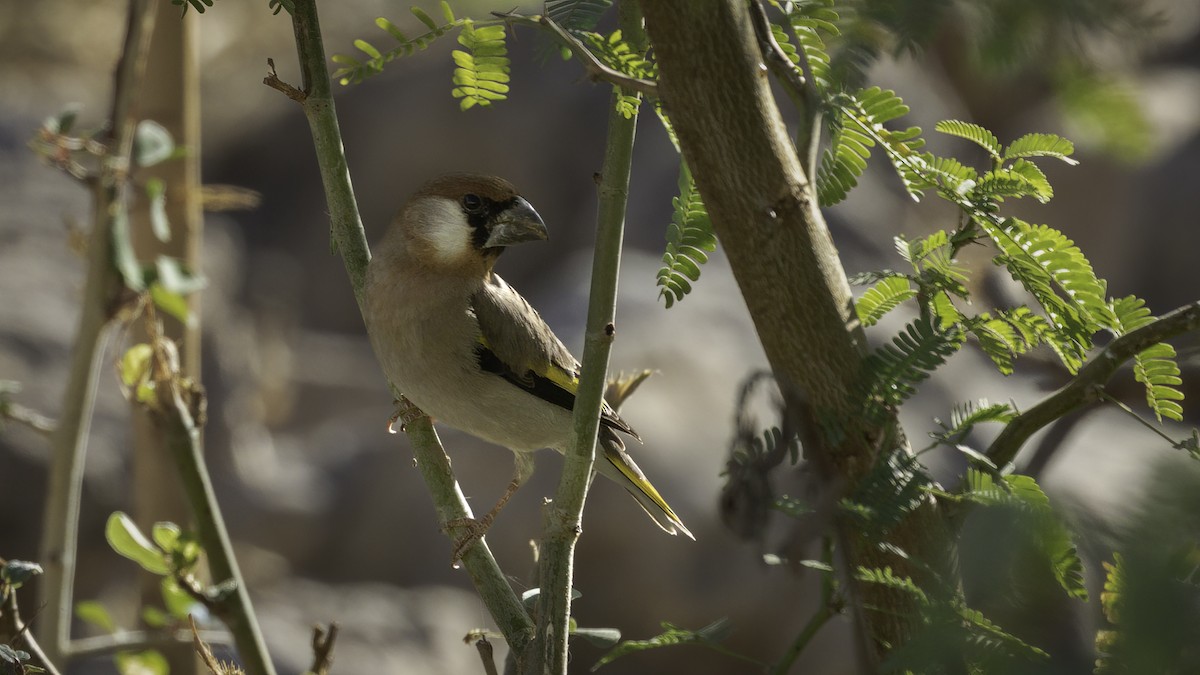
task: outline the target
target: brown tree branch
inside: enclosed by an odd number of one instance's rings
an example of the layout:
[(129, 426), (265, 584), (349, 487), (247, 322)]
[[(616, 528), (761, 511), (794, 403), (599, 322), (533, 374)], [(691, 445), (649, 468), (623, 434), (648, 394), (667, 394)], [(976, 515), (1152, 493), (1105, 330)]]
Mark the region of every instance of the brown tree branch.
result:
[(998, 466), (1003, 466), (1013, 461), (1024, 444), (1031, 436), (1049, 424), (1074, 411), (1098, 401), (1107, 382), (1123, 364), (1148, 347), (1174, 337), (1200, 328), (1200, 301), (1176, 309), (1153, 322), (1115, 339), (1085, 365), (1068, 384), (1009, 422), (988, 448), (986, 455)]
[(658, 98), (658, 87), (656, 82), (647, 79), (632, 77), (611, 68), (603, 63), (577, 38), (547, 16), (527, 16), (510, 12), (492, 12), (494, 16), (515, 24), (531, 26), (548, 31), (564, 46), (568, 48), (581, 62), (592, 81), (604, 81), (633, 93), (639, 93), (650, 98)]
[[(742, 0), (711, 0), (695, 4), (674, 0), (643, 0), (643, 8), (660, 69), (659, 86), (684, 154), (725, 251), (767, 357), (790, 410), (800, 410), (797, 391), (812, 405), (815, 428), (838, 430), (822, 434), (805, 455), (829, 481), (838, 481), (851, 492), (882, 453), (909, 451), (895, 418), (874, 424), (861, 418), (855, 391), (860, 381), (867, 342), (856, 323), (851, 292), (808, 174), (794, 146), (774, 100), (749, 4)], [(864, 667), (871, 671), (888, 650), (904, 642), (915, 627), (916, 607), (911, 598), (871, 583), (858, 586), (852, 571), (889, 565), (900, 574), (922, 579), (922, 572), (901, 557), (886, 554), (841, 518), (834, 522), (862, 653)], [(887, 543), (953, 579), (949, 564), (950, 539), (932, 501), (924, 503), (887, 534)]]

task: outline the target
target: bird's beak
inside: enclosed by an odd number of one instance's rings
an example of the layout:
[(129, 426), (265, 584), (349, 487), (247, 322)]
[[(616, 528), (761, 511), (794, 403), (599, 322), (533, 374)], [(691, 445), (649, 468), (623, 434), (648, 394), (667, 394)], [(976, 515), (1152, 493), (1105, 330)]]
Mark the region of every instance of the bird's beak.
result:
[(485, 243), (485, 248), (497, 248), (528, 241), (548, 239), (548, 231), (543, 221), (530, 203), (521, 197), (517, 197), (513, 205), (496, 216), (490, 235)]

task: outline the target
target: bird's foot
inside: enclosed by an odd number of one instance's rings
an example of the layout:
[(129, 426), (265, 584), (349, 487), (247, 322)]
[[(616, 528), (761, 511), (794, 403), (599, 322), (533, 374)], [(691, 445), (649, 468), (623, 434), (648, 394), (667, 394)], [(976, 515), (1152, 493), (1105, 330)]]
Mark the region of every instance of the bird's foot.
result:
[(395, 402), (397, 407), (395, 411), (388, 421), (387, 429), (389, 433), (395, 434), (396, 431), (394, 427), (397, 421), (401, 421), (400, 431), (405, 431), (408, 424), (409, 424), (424, 416), (423, 412), (406, 398), (402, 396), (399, 400)]
[(461, 558), (470, 547), (483, 538), (493, 523), (494, 515), (490, 513), (478, 519), (472, 518), (458, 518), (447, 521), (445, 527), (448, 531), (452, 529), (459, 529), (461, 533), (456, 540), (452, 553), (451, 564), (456, 570), (460, 565)]

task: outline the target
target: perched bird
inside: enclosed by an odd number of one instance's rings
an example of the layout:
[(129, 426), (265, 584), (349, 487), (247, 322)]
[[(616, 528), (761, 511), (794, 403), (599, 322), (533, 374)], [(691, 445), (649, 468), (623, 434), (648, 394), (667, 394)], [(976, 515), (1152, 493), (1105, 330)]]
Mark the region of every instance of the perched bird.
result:
[[(371, 342), (386, 375), (405, 397), (433, 419), (514, 451), (516, 457), (514, 478), (494, 509), (476, 522), (474, 532), (456, 546), (455, 559), (484, 532), (514, 492), (533, 472), (532, 451), (547, 447), (565, 453), (572, 427), (571, 418), (581, 366), (527, 301), (492, 270), (506, 246), (548, 238), (547, 228), (534, 208), (503, 179), (471, 174), (451, 174), (427, 182), (407, 201), (375, 249), (365, 282), (365, 320)], [(629, 456), (617, 431), (639, 439), (635, 431), (605, 402), (602, 414), (595, 471), (623, 486), (663, 530), (695, 539)]]

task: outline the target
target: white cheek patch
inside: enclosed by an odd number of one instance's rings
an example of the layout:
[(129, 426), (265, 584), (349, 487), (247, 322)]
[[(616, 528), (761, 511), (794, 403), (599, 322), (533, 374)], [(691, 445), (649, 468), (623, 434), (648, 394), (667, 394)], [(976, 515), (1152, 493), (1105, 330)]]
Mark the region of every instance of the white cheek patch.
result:
[(442, 262), (451, 262), (462, 259), (466, 255), (474, 251), (471, 241), (472, 229), (460, 207), (455, 201), (443, 198), (426, 198), (413, 205), (410, 216), (423, 225), (421, 230), (433, 254)]

